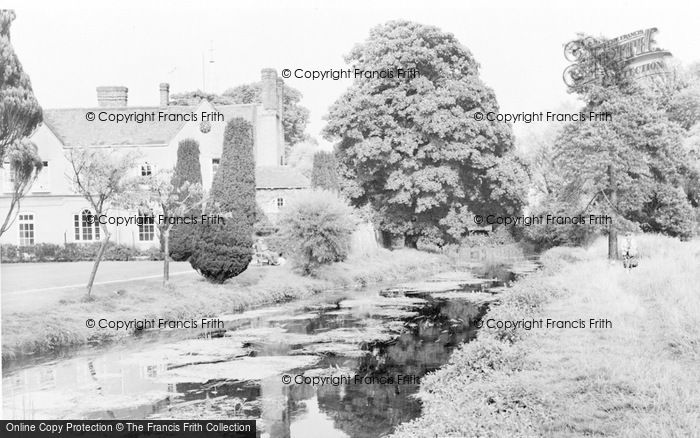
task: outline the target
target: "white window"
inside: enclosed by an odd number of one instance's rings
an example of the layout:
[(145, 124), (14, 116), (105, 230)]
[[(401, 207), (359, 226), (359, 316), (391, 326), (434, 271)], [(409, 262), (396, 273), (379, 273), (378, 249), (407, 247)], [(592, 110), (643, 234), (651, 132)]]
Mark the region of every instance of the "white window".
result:
[(76, 241), (96, 241), (100, 240), (100, 229), (96, 219), (90, 211), (86, 209), (79, 214), (74, 214), (74, 236)]
[(284, 198), (280, 197), (276, 199), (276, 204), (279, 209), (285, 205), (285, 201)]
[(139, 231), (139, 241), (153, 241), (155, 237), (155, 227), (154, 216), (151, 214), (140, 213), (137, 220)]
[(212, 176), (215, 176), (218, 170), (220, 162), (220, 160), (219, 158), (216, 158), (212, 159)]
[(49, 161), (43, 161), (43, 168), (39, 173), (37, 178), (33, 185), (32, 190), (35, 192), (50, 192), (50, 182)]
[(19, 231), (19, 246), (27, 246), (34, 245), (34, 215), (31, 213), (23, 213), (18, 215)]
[(141, 165), (141, 176), (151, 176), (152, 174), (152, 166), (150, 163), (146, 162), (145, 163)]

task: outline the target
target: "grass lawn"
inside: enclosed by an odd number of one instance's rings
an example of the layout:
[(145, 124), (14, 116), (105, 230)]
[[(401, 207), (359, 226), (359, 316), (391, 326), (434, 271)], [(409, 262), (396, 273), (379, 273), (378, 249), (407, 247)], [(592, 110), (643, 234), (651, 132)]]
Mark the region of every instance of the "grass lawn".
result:
[[(93, 290), (93, 301), (84, 301), (84, 288), (66, 291), (64, 297), (49, 307), (39, 305), (23, 311), (7, 311), (3, 305), (2, 326), (2, 355), (4, 359), (47, 352), (62, 347), (109, 341), (133, 333), (103, 329), (87, 329), (86, 319), (133, 320), (160, 318), (175, 320), (209, 317), (241, 311), (252, 307), (305, 297), (332, 288), (362, 286), (366, 284), (405, 278), (417, 278), (444, 268), (449, 259), (445, 256), (405, 249), (395, 251), (381, 250), (371, 256), (358, 257), (324, 267), (313, 277), (303, 277), (292, 271), (289, 265), (277, 267), (251, 268), (222, 285), (209, 283), (198, 275), (184, 275), (173, 277), (168, 288), (162, 288), (160, 278), (117, 284), (98, 285)], [(114, 292), (118, 289), (122, 289), (121, 295)]]
[[(629, 273), (605, 260), (605, 242), (600, 242), (587, 251), (572, 249), (556, 249), (543, 256), (544, 271), (516, 284), (499, 305), (492, 308), (484, 319), (505, 320), (551, 319), (560, 321), (585, 320), (587, 328), (482, 329), (476, 341), (465, 345), (454, 353), (450, 363), (424, 380), (421, 391), (425, 406), (423, 417), (399, 428), (394, 437), (473, 436), (525, 436), (568, 437), (591, 436), (640, 437), (700, 437), (700, 269), (700, 245), (698, 241), (685, 243), (655, 236), (643, 236), (639, 238), (640, 266)], [(589, 328), (589, 318), (604, 318), (612, 321), (612, 328)]]
[[(19, 293), (54, 288), (65, 288), (77, 285), (82, 286), (86, 284), (93, 265), (93, 261), (81, 261), (79, 262), (30, 263), (3, 263), (0, 267), (2, 274), (2, 287), (3, 293)], [(163, 263), (158, 261), (102, 261), (96, 277), (96, 283), (121, 281), (131, 278), (137, 278), (161, 275)], [(171, 262), (171, 273), (194, 272), (188, 262)]]

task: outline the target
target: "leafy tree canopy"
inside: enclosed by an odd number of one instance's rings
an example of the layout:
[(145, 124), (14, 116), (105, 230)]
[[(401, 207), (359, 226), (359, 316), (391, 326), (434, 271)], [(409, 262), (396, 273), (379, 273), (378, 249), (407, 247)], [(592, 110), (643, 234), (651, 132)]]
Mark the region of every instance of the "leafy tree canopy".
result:
[[(479, 66), (469, 50), (460, 44), (454, 36), (437, 28), (406, 21), (392, 21), (372, 29), (368, 40), (356, 46), (346, 58), (353, 68), (370, 71), (394, 71), (394, 76), (359, 78), (331, 107), (324, 135), (330, 140), (338, 140), (336, 151), (345, 191), (355, 206), (370, 204), (380, 213), (382, 229), (406, 236), (407, 243), (413, 247), (419, 237), (429, 237), (439, 243), (455, 239), (465, 234), (471, 213), (517, 213), (524, 203), (527, 179), (523, 164), (512, 156), (513, 140), (510, 127), (505, 123), (474, 120), (475, 113), (499, 112), (494, 92), (479, 79)], [(419, 74), (414, 77), (399, 77), (397, 70), (416, 68)]]
[(10, 38), (10, 26), (15, 17), (14, 10), (0, 10), (0, 167), (3, 166), (7, 149), (11, 144), (31, 134), (35, 128), (42, 120), (42, 111), (33, 93), (30, 80), (13, 49)]
[[(618, 226), (626, 227), (631, 220), (645, 230), (686, 237), (692, 233), (692, 213), (687, 195), (682, 188), (687, 182), (691, 168), (687, 149), (683, 145), (685, 124), (694, 117), (693, 105), (684, 105), (688, 110), (679, 110), (676, 102), (691, 100), (682, 97), (692, 94), (692, 90), (674, 77), (651, 81), (635, 81), (623, 73), (624, 66), (599, 57), (597, 68), (601, 72), (601, 79), (573, 89), (587, 102), (582, 112), (587, 113), (591, 111), (610, 114), (608, 119), (566, 125), (556, 141), (553, 168), (560, 173), (564, 186), (555, 196), (577, 209), (593, 206), (615, 216)], [(580, 211), (569, 210), (573, 215)], [(672, 221), (667, 219), (672, 216), (676, 218)]]

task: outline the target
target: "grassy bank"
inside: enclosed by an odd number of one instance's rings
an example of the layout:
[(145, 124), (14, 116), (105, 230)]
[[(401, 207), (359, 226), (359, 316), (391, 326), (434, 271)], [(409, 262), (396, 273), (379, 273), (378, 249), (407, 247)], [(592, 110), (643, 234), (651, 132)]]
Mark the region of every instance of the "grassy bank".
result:
[[(700, 436), (700, 321), (700, 245), (696, 242), (684, 243), (657, 236), (640, 236), (640, 266), (629, 273), (605, 260), (605, 241), (598, 242), (587, 250), (556, 248), (543, 255), (544, 270), (518, 283), (503, 296), (502, 303), (489, 311), (483, 320), (528, 320), (541, 318), (562, 321), (585, 320), (586, 328), (481, 329), (477, 340), (457, 349), (448, 364), (424, 380), (420, 391), (425, 409), (422, 417), (399, 428), (394, 438), (448, 436), (501, 437), (546, 436), (687, 437)], [(589, 328), (590, 318), (611, 320), (612, 328)]]
[(306, 297), (322, 291), (334, 288), (360, 287), (368, 284), (407, 278), (416, 278), (444, 267), (447, 257), (412, 250), (382, 251), (375, 254), (324, 267), (313, 277), (303, 277), (291, 271), (290, 266), (253, 268), (222, 285), (211, 284), (198, 276), (174, 277), (169, 287), (165, 289), (160, 286), (160, 280), (147, 280), (120, 286), (96, 286), (93, 292), (94, 301), (86, 302), (82, 300), (83, 290), (75, 290), (75, 299), (61, 300), (58, 305), (27, 312), (3, 313), (2, 354), (4, 359), (49, 352), (58, 348), (110, 341), (133, 333), (103, 329), (87, 329), (86, 319), (133, 320), (160, 318), (170, 320), (195, 319), (242, 311), (253, 307)]

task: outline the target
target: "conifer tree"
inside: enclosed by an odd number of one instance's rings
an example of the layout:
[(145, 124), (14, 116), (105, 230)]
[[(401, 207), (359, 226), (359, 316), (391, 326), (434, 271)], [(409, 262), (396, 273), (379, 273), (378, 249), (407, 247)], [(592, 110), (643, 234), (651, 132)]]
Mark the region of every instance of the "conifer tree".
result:
[(191, 266), (212, 282), (221, 283), (241, 273), (246, 269), (252, 258), (253, 230), (256, 210), (255, 193), (255, 170), (252, 129), (252, 125), (243, 118), (235, 118), (228, 122), (224, 136), (223, 152), (219, 169), (215, 177), (210, 196), (211, 200), (207, 208), (207, 214), (223, 216), (223, 221), (212, 221), (197, 225), (197, 241), (192, 255), (189, 259)]
[[(202, 177), (199, 156), (200, 154), (198, 142), (193, 139), (183, 139), (178, 146), (177, 159), (172, 181), (172, 185), (177, 189), (181, 189), (187, 182), (191, 185), (202, 185)], [(171, 230), (169, 247), (171, 258), (175, 261), (185, 261), (191, 256), (196, 237), (196, 225), (178, 224)], [(186, 201), (191, 204), (192, 208), (187, 210), (186, 215), (198, 216), (201, 215), (201, 200), (192, 197)]]

